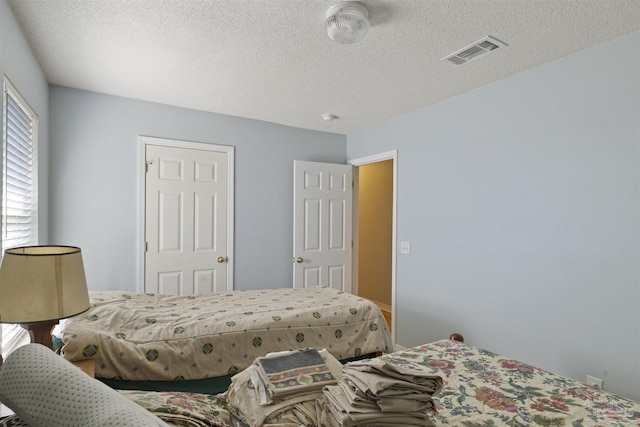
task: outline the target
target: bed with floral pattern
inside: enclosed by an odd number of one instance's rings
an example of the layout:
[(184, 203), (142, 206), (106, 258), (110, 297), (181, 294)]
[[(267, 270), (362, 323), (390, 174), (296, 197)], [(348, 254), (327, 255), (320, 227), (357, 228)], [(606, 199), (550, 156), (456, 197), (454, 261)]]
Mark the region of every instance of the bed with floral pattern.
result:
[(100, 378), (132, 381), (167, 381), (173, 384), (178, 381), (196, 381), (229, 376), (247, 367), (254, 359), (270, 352), (314, 347), (325, 348), (335, 357), (341, 360), (390, 351), (392, 345), (390, 333), (381, 311), (375, 304), (363, 298), (328, 287), (313, 287), (302, 289), (277, 289), (228, 292), (202, 295), (180, 296), (123, 292), (90, 292), (91, 308), (86, 312), (65, 321), (62, 330), (62, 353), (67, 360), (74, 361), (89, 358), (95, 358), (95, 375)]
[(429, 372), (443, 377), (445, 384), (443, 389), (434, 399), (437, 410), (434, 418), (436, 425), (449, 426), (484, 427), (495, 426), (640, 426), (640, 403), (605, 391), (594, 389), (582, 383), (491, 352), (452, 340), (444, 340), (383, 356), (395, 363), (418, 365)]
[[(575, 427), (598, 426), (640, 426), (640, 403), (614, 394), (589, 387), (584, 384), (500, 355), (453, 340), (444, 340), (381, 356), (390, 362), (443, 377), (445, 386), (433, 399), (437, 412), (430, 414), (435, 426), (489, 427), (500, 426), (568, 426)], [(167, 393), (125, 392), (127, 396), (170, 423), (177, 425), (217, 426), (236, 427), (246, 425), (230, 415), (224, 394), (206, 397), (185, 393)], [(194, 420), (194, 424), (179, 423), (188, 419)]]

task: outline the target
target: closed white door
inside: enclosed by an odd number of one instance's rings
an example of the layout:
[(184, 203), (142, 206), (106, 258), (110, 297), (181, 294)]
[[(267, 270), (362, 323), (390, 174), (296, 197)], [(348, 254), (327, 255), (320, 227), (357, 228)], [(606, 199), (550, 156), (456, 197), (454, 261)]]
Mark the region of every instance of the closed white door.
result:
[(294, 287), (298, 288), (320, 285), (351, 292), (352, 216), (352, 166), (346, 165), (299, 161), (294, 161), (294, 229), (293, 262)]
[(146, 144), (145, 151), (146, 172), (145, 177), (145, 292), (181, 295), (208, 293), (232, 289), (229, 282), (228, 226), (229, 153), (188, 148)]

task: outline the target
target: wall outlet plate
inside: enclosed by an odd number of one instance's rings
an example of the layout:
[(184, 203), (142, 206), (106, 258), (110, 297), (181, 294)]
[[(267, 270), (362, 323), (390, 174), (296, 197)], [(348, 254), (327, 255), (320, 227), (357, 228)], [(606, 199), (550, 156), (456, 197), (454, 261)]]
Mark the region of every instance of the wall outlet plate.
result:
[(603, 390), (603, 380), (599, 378), (589, 375), (587, 375), (587, 385), (591, 386), (598, 389)]

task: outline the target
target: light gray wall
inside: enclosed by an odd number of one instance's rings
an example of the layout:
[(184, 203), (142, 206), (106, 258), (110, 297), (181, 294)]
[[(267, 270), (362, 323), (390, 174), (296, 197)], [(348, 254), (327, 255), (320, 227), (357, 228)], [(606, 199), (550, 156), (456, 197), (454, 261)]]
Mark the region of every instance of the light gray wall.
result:
[[(350, 159), (398, 148), (398, 241), (411, 240), (411, 255), (397, 255), (397, 342), (408, 347), (446, 337), (453, 331), (461, 332), (469, 343), (581, 380), (590, 374), (604, 379), (605, 389), (640, 400), (640, 282), (639, 278), (640, 110), (640, 32), (587, 50), (348, 136), (347, 153)], [(473, 72), (473, 63), (468, 65), (456, 72)]]
[[(48, 168), (49, 142), (48, 84), (40, 67), (29, 47), (6, 0), (0, 0), (0, 67), (2, 74), (6, 75), (27, 101), (38, 116), (39, 127), (38, 142), (38, 203), (39, 215), (38, 220), (39, 244), (48, 244)], [(0, 129), (2, 129), (2, 114), (0, 114)], [(3, 78), (0, 74), (0, 87)]]
[(78, 245), (82, 248), (89, 288), (93, 290), (136, 290), (137, 163), (138, 136), (142, 135), (235, 146), (235, 289), (279, 288), (292, 286), (293, 192), (293, 160), (304, 160), (345, 163), (346, 157), (346, 136), (305, 130), (264, 122), (197, 111), (60, 87), (53, 86), (50, 91), (51, 131), (50, 228), (51, 240), (57, 243)]

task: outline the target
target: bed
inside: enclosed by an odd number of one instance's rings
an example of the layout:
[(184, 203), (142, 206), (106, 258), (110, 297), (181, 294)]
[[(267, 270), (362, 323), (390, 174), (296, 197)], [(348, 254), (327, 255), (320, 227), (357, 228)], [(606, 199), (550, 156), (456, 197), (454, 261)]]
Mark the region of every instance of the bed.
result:
[[(513, 359), (453, 340), (444, 340), (381, 356), (382, 358), (396, 364), (405, 365), (443, 377), (444, 388), (432, 398), (437, 412), (431, 417), (435, 426), (493, 427), (498, 426), (640, 426), (640, 403), (608, 392), (595, 389), (577, 381), (560, 376)], [(223, 393), (217, 396), (174, 392), (163, 392), (123, 391), (124, 395), (155, 414), (170, 424), (181, 425), (181, 421), (189, 419), (193, 426), (245, 426), (242, 422), (232, 417)]]
[(95, 359), (95, 375), (115, 388), (202, 391), (214, 393), (227, 389), (230, 376), (247, 367), (255, 358), (271, 352), (311, 347), (326, 348), (336, 359), (345, 360), (389, 352), (392, 346), (390, 333), (382, 313), (375, 304), (363, 298), (327, 287), (238, 291), (203, 295), (177, 296), (110, 291), (106, 292), (90, 292), (91, 308), (83, 314), (66, 320), (61, 329), (62, 353), (67, 360), (74, 361), (90, 358)]

